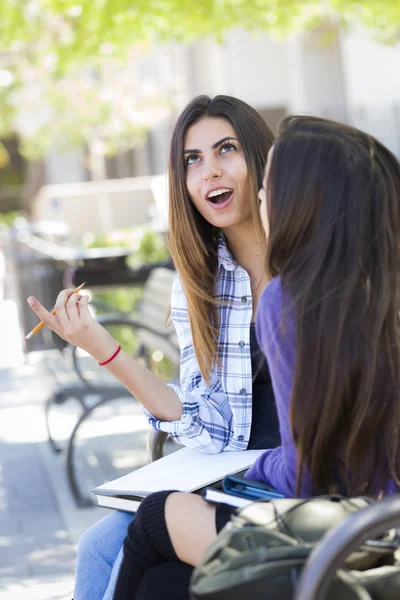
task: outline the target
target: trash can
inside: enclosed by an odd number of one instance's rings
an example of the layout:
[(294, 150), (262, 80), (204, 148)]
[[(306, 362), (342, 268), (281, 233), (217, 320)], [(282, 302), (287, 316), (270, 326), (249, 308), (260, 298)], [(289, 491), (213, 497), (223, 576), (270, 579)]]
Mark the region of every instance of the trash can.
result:
[[(20, 335), (24, 336), (38, 324), (38, 318), (26, 302), (27, 296), (35, 296), (48, 310), (52, 309), (59, 292), (64, 288), (63, 277), (67, 264), (36, 251), (30, 246), (24, 243), (24, 234), (28, 232), (25, 226), (22, 236), (18, 228), (12, 228), (10, 234), (11, 240), (11, 254), (15, 276), (19, 314), (22, 331)], [(44, 327), (41, 331), (30, 339), (25, 345), (25, 352), (57, 348), (62, 349), (68, 344), (58, 336), (52, 334), (50, 330)]]

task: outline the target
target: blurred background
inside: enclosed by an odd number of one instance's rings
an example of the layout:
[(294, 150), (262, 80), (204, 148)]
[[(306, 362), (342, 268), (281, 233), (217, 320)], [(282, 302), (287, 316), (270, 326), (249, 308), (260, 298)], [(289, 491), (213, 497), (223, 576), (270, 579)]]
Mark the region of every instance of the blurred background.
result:
[[(273, 130), (287, 113), (309, 113), (350, 123), (374, 135), (400, 157), (400, 3), (396, 0), (181, 0), (146, 1), (102, 0), (0, 0), (0, 327), (2, 343), (0, 347), (0, 599), (71, 598), (77, 539), (88, 526), (107, 512), (93, 506), (89, 489), (158, 457), (160, 440), (149, 439), (148, 427), (135, 400), (125, 396), (89, 359), (44, 330), (25, 345), (24, 336), (37, 322), (24, 300), (34, 294), (50, 309), (60, 289), (86, 281), (94, 313), (107, 319), (107, 326), (126, 349), (135, 354), (167, 382), (177, 377), (176, 339), (163, 325), (173, 270), (166, 245), (167, 221), (166, 168), (170, 138), (176, 117), (191, 98), (198, 94), (237, 96), (259, 110)], [(165, 453), (177, 448), (167, 440)], [(155, 297), (163, 299), (155, 307), (152, 303)]]

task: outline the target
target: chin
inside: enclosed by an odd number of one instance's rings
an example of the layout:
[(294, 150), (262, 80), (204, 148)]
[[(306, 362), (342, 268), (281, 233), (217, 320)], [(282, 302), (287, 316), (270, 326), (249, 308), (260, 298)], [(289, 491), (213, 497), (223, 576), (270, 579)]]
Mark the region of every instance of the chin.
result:
[(209, 221), (212, 225), (220, 229), (225, 229), (229, 228), (234, 227), (240, 224), (238, 220), (227, 217), (223, 218), (210, 220)]
[(225, 219), (220, 219), (218, 225), (216, 222), (216, 226), (222, 229), (227, 228), (233, 228), (242, 226), (246, 224), (254, 224), (250, 216), (242, 217), (244, 216), (233, 216), (233, 214), (230, 218), (228, 215)]

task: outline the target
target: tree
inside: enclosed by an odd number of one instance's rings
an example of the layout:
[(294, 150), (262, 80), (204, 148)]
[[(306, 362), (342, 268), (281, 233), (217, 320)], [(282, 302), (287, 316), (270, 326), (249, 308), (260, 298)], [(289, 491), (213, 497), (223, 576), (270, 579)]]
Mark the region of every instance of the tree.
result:
[(133, 145), (165, 107), (160, 105), (155, 88), (139, 93), (134, 76), (135, 55), (151, 44), (165, 40), (189, 41), (206, 36), (221, 39), (225, 32), (235, 26), (267, 31), (279, 36), (317, 26), (328, 19), (348, 27), (358, 22), (371, 29), (375, 35), (388, 42), (400, 39), (400, 0), (196, 0), (89, 0), (0, 0), (0, 137), (12, 130), (19, 132), (23, 141), (22, 150), (27, 157), (36, 158), (55, 140), (71, 145), (85, 144), (93, 151), (92, 156), (99, 155), (98, 151), (112, 153)]
[[(51, 149), (61, 151), (73, 148), (86, 148), (85, 165), (91, 173), (92, 180), (107, 179), (105, 157), (132, 148), (143, 139), (152, 125), (169, 114), (169, 106), (166, 98), (161, 95), (154, 81), (139, 82), (136, 71), (137, 59), (146, 49), (135, 46), (124, 60), (110, 57), (71, 69), (62, 74), (56, 71), (54, 57), (47, 54), (39, 64), (32, 64), (27, 60), (20, 60), (14, 66), (13, 75), (7, 100), (7, 119), (3, 119), (3, 136), (12, 130), (20, 139), (19, 153), (31, 161), (39, 160)], [(98, 204), (104, 230), (110, 226), (112, 213), (108, 193), (98, 192)], [(0, 144), (0, 166), (5, 155)]]
[(328, 17), (340, 20), (346, 27), (356, 22), (370, 28), (378, 35), (388, 41), (398, 39), (400, 28), (400, 2), (396, 0), (196, 0), (84, 0), (27, 0), (23, 3), (16, 0), (0, 0), (0, 51), (6, 49), (18, 52), (26, 52), (33, 62), (49, 52), (56, 55), (59, 69), (65, 69), (70, 65), (112, 52), (118, 55), (130, 48), (133, 43), (152, 42), (169, 39), (188, 41), (208, 35), (219, 37), (231, 27), (240, 26), (252, 29), (262, 29), (281, 34), (297, 31), (317, 24)]
[(4, 168), (5, 166), (9, 164), (9, 155), (4, 145), (0, 141), (0, 170)]
[(135, 67), (142, 48), (131, 48), (127, 60), (108, 58), (69, 70), (60, 76), (56, 69), (53, 55), (48, 55), (38, 64), (19, 61), (14, 75), (19, 82), (8, 95), (9, 113), (13, 130), (20, 134), (22, 154), (32, 160), (40, 158), (50, 146), (58, 146), (61, 150), (79, 146), (87, 146), (91, 156), (91, 169), (96, 179), (101, 178), (101, 163), (95, 157), (114, 154), (130, 148), (143, 139), (150, 126), (168, 114), (169, 110), (167, 99), (161, 96), (154, 81), (139, 82)]

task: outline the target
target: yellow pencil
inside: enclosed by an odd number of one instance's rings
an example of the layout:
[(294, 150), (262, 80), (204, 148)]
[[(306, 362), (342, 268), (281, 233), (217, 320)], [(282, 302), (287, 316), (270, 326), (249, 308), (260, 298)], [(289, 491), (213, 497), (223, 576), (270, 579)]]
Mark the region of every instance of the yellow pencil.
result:
[[(26, 335), (25, 340), (26, 341), (27, 341), (34, 335), (40, 331), (45, 324), (42, 320), (33, 330)], [(84, 282), (74, 290), (70, 293), (72, 294), (77, 293), (82, 289), (86, 282)], [(56, 314), (56, 310), (55, 309), (51, 312), (52, 316)]]

